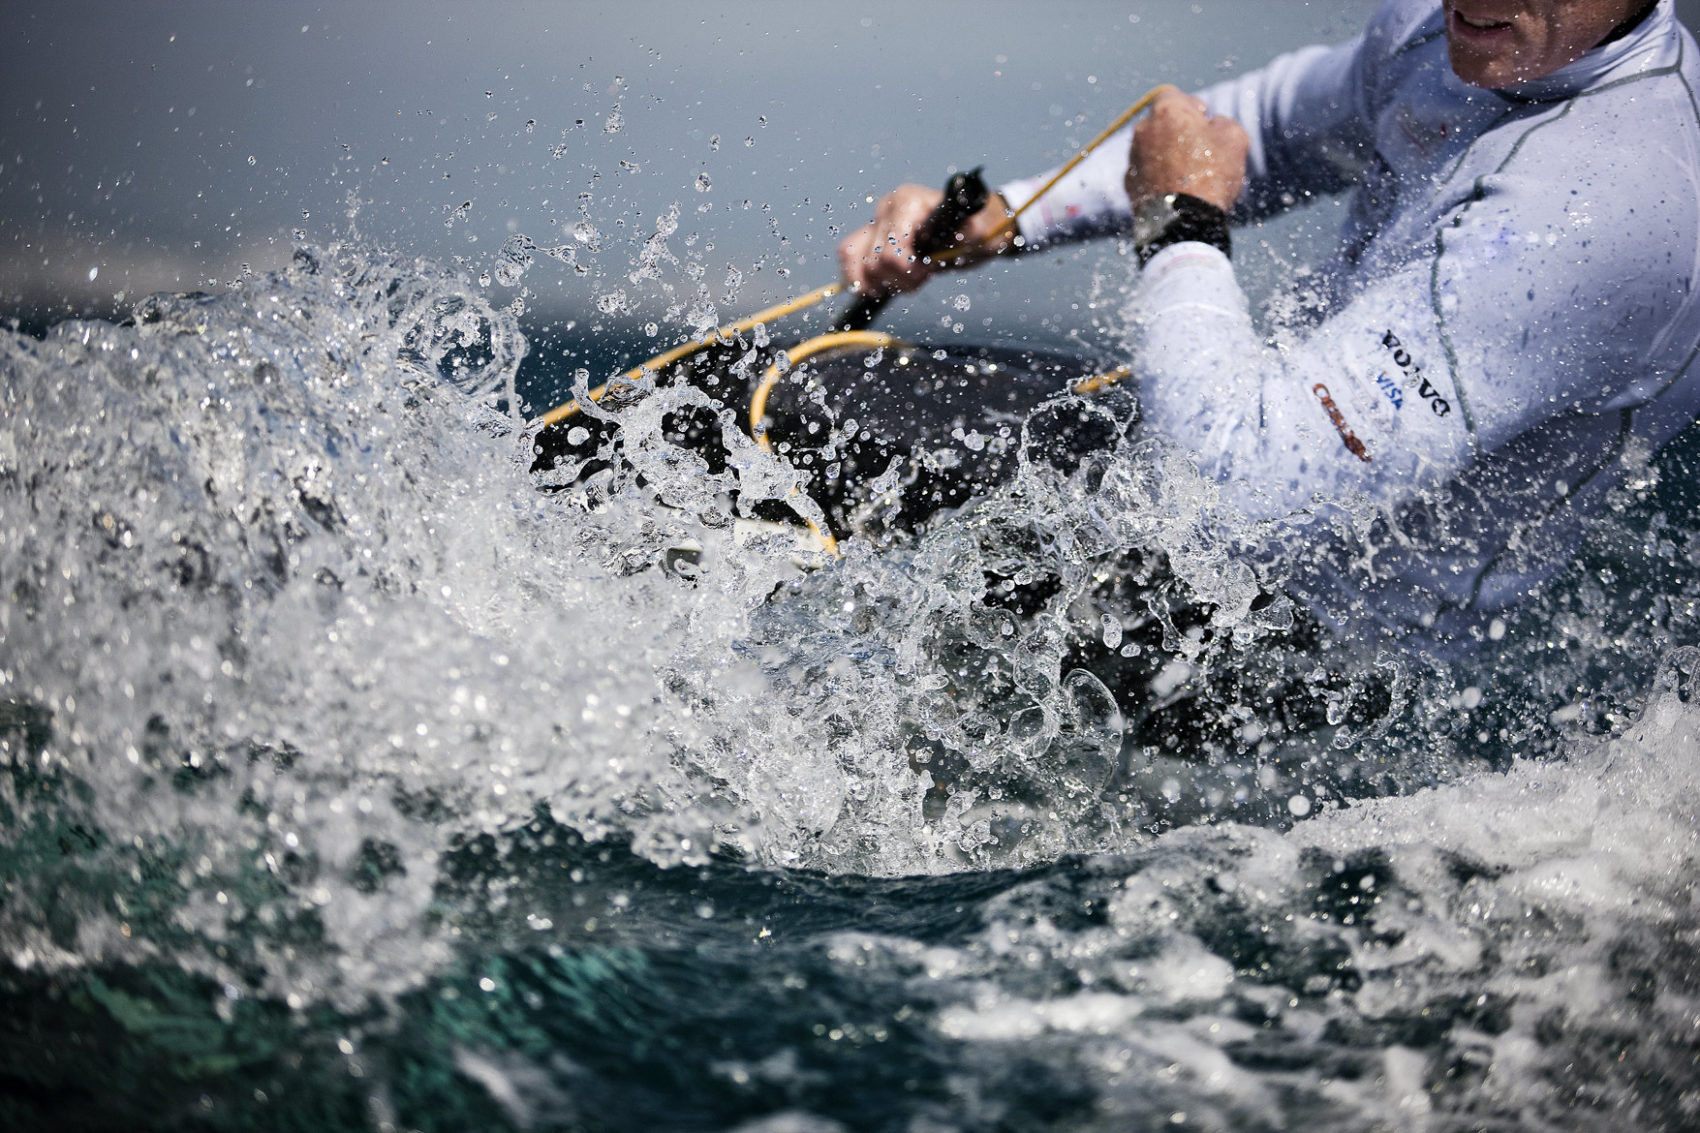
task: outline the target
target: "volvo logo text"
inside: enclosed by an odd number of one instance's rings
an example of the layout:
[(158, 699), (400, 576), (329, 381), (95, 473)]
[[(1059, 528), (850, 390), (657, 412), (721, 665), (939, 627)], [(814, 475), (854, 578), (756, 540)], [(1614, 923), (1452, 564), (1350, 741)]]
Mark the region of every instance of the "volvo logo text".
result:
[(1404, 385), (1424, 400), (1435, 415), (1445, 417), (1451, 413), (1450, 404), (1424, 374), (1421, 366), (1415, 362), (1412, 356), (1393, 332), (1389, 329), (1380, 342), (1391, 354), (1394, 363), (1404, 375)]

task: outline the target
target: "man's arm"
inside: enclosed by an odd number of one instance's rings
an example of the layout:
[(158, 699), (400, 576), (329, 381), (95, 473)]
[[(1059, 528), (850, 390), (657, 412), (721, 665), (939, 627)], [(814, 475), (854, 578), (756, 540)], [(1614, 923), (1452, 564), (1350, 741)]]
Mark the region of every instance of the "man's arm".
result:
[[(1359, 40), (1334, 48), (1310, 48), (1279, 58), (1261, 70), (1201, 92), (1211, 115), (1236, 120), (1251, 132), (1248, 199), (1258, 204), (1247, 216), (1270, 211), (1309, 192), (1334, 192), (1346, 184), (1341, 155), (1355, 155), (1349, 119), (1361, 102)], [(982, 240), (982, 254), (956, 262), (959, 267), (1010, 250), (1017, 234), (1029, 248), (1128, 230), (1133, 218), (1126, 185), (1134, 127), (1130, 126), (1104, 143), (1020, 218), (1015, 233), (1003, 227), (1011, 209), (1024, 205), (1055, 171), (1005, 184), (970, 225), (969, 238)], [(838, 249), (843, 280), (876, 294), (909, 291), (921, 286), (941, 266), (921, 262), (913, 253), (914, 232), (943, 196), (936, 188), (913, 184), (901, 186), (880, 200), (873, 222), (847, 236)]]
[[(1425, 253), (1365, 283), (1350, 303), (1302, 339), (1270, 348), (1254, 328), (1228, 259), (1201, 243), (1176, 245), (1151, 259), (1129, 308), (1146, 424), (1198, 455), (1201, 471), (1224, 485), (1224, 495), (1254, 519), (1305, 513), (1317, 499), (1338, 500), (1357, 492), (1384, 506), (1397, 504), (1492, 454), (1532, 443), (1537, 430), (1566, 415), (1588, 416), (1618, 430), (1620, 417), (1659, 396), (1692, 335), (1671, 330), (1688, 309), (1683, 280), (1692, 270), (1697, 224), (1685, 208), (1645, 208), (1632, 189), (1602, 192), (1581, 206), (1546, 178), (1514, 166), (1482, 181), (1435, 225)], [(1578, 487), (1578, 468), (1591, 476), (1610, 452), (1571, 452), (1529, 452), (1532, 474), (1494, 490), (1559, 500)], [(1542, 153), (1538, 135), (1518, 153), (1532, 168), (1547, 161), (1581, 182), (1623, 181), (1610, 154)], [(1487, 500), (1483, 507), (1538, 512), (1508, 500)]]

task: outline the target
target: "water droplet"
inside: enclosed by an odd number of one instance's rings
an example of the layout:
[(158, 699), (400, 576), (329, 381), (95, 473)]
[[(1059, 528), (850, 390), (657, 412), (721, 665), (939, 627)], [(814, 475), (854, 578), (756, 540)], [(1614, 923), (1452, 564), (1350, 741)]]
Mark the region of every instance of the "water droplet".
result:
[(622, 115), (617, 109), (606, 118), (604, 126), (605, 132), (611, 135), (619, 133), (623, 129), (624, 121)]
[(961, 311), (966, 311), (970, 309), (971, 303), (970, 297), (966, 294), (957, 294), (953, 300), (953, 304), (956, 310)]
[(94, 266), (89, 269), (87, 279), (92, 282), (99, 276), (99, 266)]
[(705, 192), (709, 191), (712, 185), (711, 179), (706, 172), (699, 172), (695, 180), (695, 189), (699, 192)]
[(257, 164), (257, 160), (255, 156), (249, 155), (247, 158), (247, 162), (250, 166), (254, 166)]
[(1304, 795), (1294, 795), (1288, 799), (1288, 810), (1296, 817), (1302, 818), (1309, 814), (1312, 808), (1312, 801)]
[(568, 432), (567, 439), (569, 445), (576, 447), (585, 443), (589, 438), (590, 434), (588, 430), (581, 426), (576, 426)]
[(1102, 638), (1105, 647), (1112, 650), (1117, 649), (1121, 643), (1123, 635), (1123, 628), (1119, 619), (1114, 615), (1106, 613), (1101, 616)]
[(711, 149), (716, 150), (719, 148), (721, 139), (720, 135), (715, 134), (710, 137), (709, 142)]
[(528, 237), (516, 234), (505, 241), (499, 253), (499, 258), (494, 270), (495, 280), (503, 286), (512, 287), (518, 284), (534, 262), (533, 252), (536, 246)]

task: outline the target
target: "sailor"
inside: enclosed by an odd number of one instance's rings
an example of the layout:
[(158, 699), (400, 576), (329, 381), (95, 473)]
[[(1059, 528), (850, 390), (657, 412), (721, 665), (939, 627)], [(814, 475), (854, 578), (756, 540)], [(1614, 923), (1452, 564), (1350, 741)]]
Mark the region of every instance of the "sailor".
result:
[[(985, 256), (1111, 234), (1129, 235), (1140, 266), (1128, 312), (1144, 425), (1182, 445), (1248, 519), (1304, 520), (1289, 543), (1334, 550), (1299, 556), (1288, 585), (1331, 630), (1391, 635), (1410, 647), (1446, 657), (1499, 633), (1494, 621), (1564, 569), (1612, 491), (1700, 413), (1700, 117), (1700, 56), (1666, 0), (1389, 0), (1351, 43), (1306, 48), (1196, 94), (1168, 93), (1121, 140), (1102, 147), (1007, 230), (1004, 221), (1046, 178), (1006, 183), (966, 228)], [(1231, 262), (1231, 228), (1346, 190), (1352, 195), (1337, 251), (1310, 283), (1309, 317), (1277, 348), (1255, 327)], [(914, 289), (940, 268), (912, 255), (912, 233), (941, 197), (937, 190), (906, 184), (880, 201), (874, 222), (846, 238), (838, 251), (845, 279), (874, 293)], [(1380, 519), (1338, 540), (1369, 500)]]

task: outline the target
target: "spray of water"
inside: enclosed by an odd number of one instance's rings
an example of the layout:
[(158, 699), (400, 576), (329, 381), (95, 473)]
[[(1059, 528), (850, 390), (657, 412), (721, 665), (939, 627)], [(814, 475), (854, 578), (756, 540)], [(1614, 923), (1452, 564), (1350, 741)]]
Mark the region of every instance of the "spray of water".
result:
[[(5, 336), (0, 434), (0, 724), (5, 882), (0, 945), (19, 969), (170, 959), (243, 994), (348, 1005), (411, 988), (452, 957), (458, 926), (442, 913), (443, 863), (472, 842), (524, 828), (541, 814), (585, 840), (614, 839), (664, 866), (724, 855), (762, 866), (890, 876), (1048, 862), (1068, 853), (1141, 853), (1172, 826), (1234, 818), (1277, 829), (1348, 799), (1407, 793), (1477, 769), (1539, 728), (1513, 713), (1490, 744), (1479, 707), (1497, 694), (1485, 679), (1370, 653), (1328, 673), (1278, 643), (1294, 621), (1274, 566), (1239, 549), (1256, 542), (1176, 453), (1131, 440), (1066, 470), (1038, 458), (962, 513), (886, 550), (853, 539), (837, 563), (800, 549), (792, 532), (742, 526), (756, 512), (807, 513), (798, 470), (755, 447), (711, 395), (679, 384), (586, 411), (610, 439), (537, 472), (513, 390), (525, 340), (474, 280), (413, 260), (337, 246), (217, 296), (158, 296), (123, 323), (63, 322), (41, 340)], [(1659, 628), (1575, 617), (1534, 674), (1541, 726), (1628, 727), (1612, 696), (1569, 712), (1602, 633), (1648, 674), (1684, 615), (1680, 587), (1668, 587)], [(1208, 696), (1208, 677), (1258, 662), (1313, 700), (1322, 726), (1296, 731), (1256, 705)], [(1197, 741), (1147, 743), (1140, 714), (1165, 699), (1200, 724)], [(667, 419), (690, 410), (718, 423), (723, 464), (674, 443)], [(521, 241), (504, 250), (500, 272), (523, 274), (538, 249)], [(1374, 699), (1338, 673), (1379, 674), (1389, 697)], [(1048, 411), (1110, 415), (1124, 411), (1065, 399)], [(500, 908), (500, 876), (480, 899)]]

